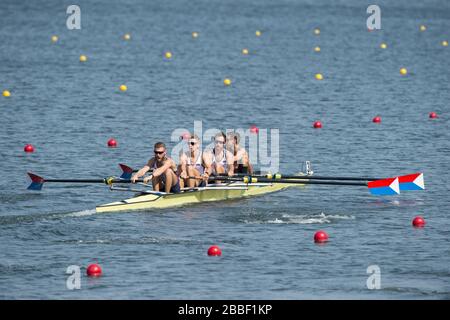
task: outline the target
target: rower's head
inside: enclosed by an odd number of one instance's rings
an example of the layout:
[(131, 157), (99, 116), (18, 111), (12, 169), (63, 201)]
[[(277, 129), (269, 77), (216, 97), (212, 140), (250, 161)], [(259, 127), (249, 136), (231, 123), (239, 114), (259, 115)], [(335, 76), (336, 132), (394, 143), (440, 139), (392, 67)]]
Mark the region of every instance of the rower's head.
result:
[(222, 132), (220, 132), (215, 135), (214, 140), (215, 147), (217, 150), (221, 150), (223, 149), (226, 142), (226, 135)]
[(231, 152), (234, 153), (236, 142), (235, 135), (237, 135), (233, 132), (228, 132), (226, 136), (226, 149)]
[(227, 145), (234, 146), (234, 145), (238, 145), (240, 141), (240, 137), (239, 133), (235, 132), (229, 132), (227, 135), (226, 141)]
[(195, 134), (191, 134), (189, 140), (188, 139), (189, 150), (193, 152), (194, 151), (198, 150), (199, 148), (200, 141), (199, 137)]
[(157, 142), (154, 146), (154, 150), (155, 158), (158, 160), (163, 160), (166, 155), (166, 148), (165, 144), (161, 142)]

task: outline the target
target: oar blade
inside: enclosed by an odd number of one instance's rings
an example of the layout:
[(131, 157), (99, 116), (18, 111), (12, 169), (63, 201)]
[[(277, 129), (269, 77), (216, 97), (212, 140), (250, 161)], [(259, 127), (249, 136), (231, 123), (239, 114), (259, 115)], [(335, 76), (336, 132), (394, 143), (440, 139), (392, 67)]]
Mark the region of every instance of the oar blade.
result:
[(404, 191), (425, 190), (423, 173), (413, 173), (415, 174), (406, 175), (398, 177), (399, 178), (400, 190)]
[(119, 165), (122, 170), (122, 175), (120, 177), (121, 179), (125, 179), (127, 180), (131, 179), (133, 171), (134, 170), (130, 167), (124, 164), (119, 164)]
[(376, 195), (396, 195), (400, 194), (399, 180), (398, 176), (397, 178), (391, 178), (373, 181), (368, 182), (368, 187), (371, 194)]
[(41, 190), (44, 182), (45, 182), (44, 178), (43, 178), (32, 173), (28, 173), (29, 177), (31, 178), (32, 182), (28, 187), (27, 189), (30, 190)]

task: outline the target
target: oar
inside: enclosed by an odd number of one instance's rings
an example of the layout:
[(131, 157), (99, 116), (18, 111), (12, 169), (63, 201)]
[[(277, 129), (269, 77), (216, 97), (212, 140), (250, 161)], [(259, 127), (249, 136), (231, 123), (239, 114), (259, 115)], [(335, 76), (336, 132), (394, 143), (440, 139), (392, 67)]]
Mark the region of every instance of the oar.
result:
[[(135, 173), (139, 171), (140, 170), (134, 169), (124, 164), (120, 163), (119, 165), (122, 170), (122, 174), (121, 174), (120, 178), (125, 179), (131, 179), (133, 173)], [(154, 170), (152, 169), (151, 169), (147, 172), (150, 173)]]
[[(48, 182), (51, 183), (79, 183), (83, 184), (96, 183), (103, 183), (109, 185), (116, 183), (133, 183), (128, 179), (122, 179), (114, 177), (109, 177), (101, 179), (45, 179), (39, 176), (32, 173), (28, 173), (29, 177), (31, 178), (32, 182), (27, 189), (32, 190), (41, 190), (44, 183)], [(135, 182), (143, 182), (143, 179), (139, 179)]]
[(400, 194), (399, 182), (399, 178), (390, 178), (367, 182), (349, 181), (327, 181), (323, 180), (319, 181), (315, 180), (310, 180), (280, 179), (276, 179), (260, 178), (248, 176), (242, 177), (215, 176), (208, 179), (212, 181), (218, 180), (225, 181), (237, 181), (242, 182), (247, 184), (258, 183), (274, 183), (297, 184), (313, 184), (330, 185), (353, 186), (363, 186), (368, 187), (370, 192), (375, 195), (391, 195)]
[[(296, 175), (269, 174), (263, 175), (253, 175), (252, 177), (272, 179), (277, 179), (275, 180), (284, 179), (309, 180), (309, 181), (316, 180), (339, 181), (380, 181), (384, 180), (388, 181), (392, 181), (396, 178), (398, 178), (399, 185), (399, 189), (404, 191), (417, 190), (425, 190), (424, 182), (423, 173), (418, 173), (410, 174), (397, 177), (387, 178), (361, 177), (335, 176)], [(121, 177), (125, 179), (130, 179), (133, 172), (137, 171), (123, 164), (120, 164), (121, 169), (122, 168), (123, 172)], [(233, 177), (244, 177), (249, 176), (242, 174), (237, 174)]]
[[(410, 174), (396, 177), (386, 178), (360, 177), (350, 177), (334, 176), (294, 175), (271, 174), (261, 175), (253, 175), (252, 177), (262, 178), (266, 178), (272, 181), (283, 179), (306, 180), (317, 180), (340, 181), (377, 181), (393, 179), (398, 178), (399, 182), (399, 189), (404, 191), (415, 190), (425, 190), (424, 182), (423, 173), (413, 173), (415, 174)], [(244, 177), (248, 175), (237, 174), (238, 177)]]

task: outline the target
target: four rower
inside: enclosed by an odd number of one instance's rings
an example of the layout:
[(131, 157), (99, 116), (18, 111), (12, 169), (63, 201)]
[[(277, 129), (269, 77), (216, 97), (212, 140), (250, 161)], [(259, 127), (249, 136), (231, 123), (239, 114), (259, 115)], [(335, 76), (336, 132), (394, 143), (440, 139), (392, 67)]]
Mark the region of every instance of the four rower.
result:
[(167, 156), (165, 144), (161, 142), (154, 144), (154, 152), (155, 156), (148, 161), (146, 165), (132, 176), (131, 180), (134, 184), (139, 177), (143, 176), (152, 169), (151, 175), (143, 179), (144, 184), (152, 181), (153, 189), (157, 191), (163, 190), (167, 193), (179, 193), (182, 187), (193, 188), (206, 186), (208, 179), (211, 175), (225, 175), (232, 176), (236, 173), (245, 173), (252, 174), (253, 171), (247, 151), (239, 145), (240, 137), (237, 133), (228, 134), (228, 138), (222, 131), (214, 136), (214, 148), (203, 152), (200, 149), (200, 138), (196, 135), (191, 135), (188, 141), (190, 150), (186, 153), (182, 152), (180, 155), (180, 164), (177, 169), (175, 161)]

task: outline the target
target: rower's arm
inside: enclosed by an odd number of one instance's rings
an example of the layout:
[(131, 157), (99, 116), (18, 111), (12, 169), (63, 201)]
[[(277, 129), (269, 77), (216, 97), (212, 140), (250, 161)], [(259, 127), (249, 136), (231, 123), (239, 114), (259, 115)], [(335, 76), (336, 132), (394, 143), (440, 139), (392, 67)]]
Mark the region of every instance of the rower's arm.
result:
[(248, 154), (245, 150), (244, 153), (242, 160), (243, 158), (243, 165), (248, 167), (248, 172), (251, 176), (253, 173), (253, 167), (251, 163), (250, 162)]
[(134, 183), (136, 179), (137, 179), (142, 176), (150, 170), (150, 167), (148, 163), (147, 165), (146, 165), (134, 174), (131, 179), (133, 182)]
[(180, 163), (181, 171), (180, 176), (183, 178), (187, 177), (188, 174), (187, 169), (187, 157), (183, 152), (180, 156)]
[(234, 156), (231, 152), (227, 151), (226, 152), (226, 159), (228, 164), (227, 169), (228, 169), (227, 172), (228, 176), (230, 176), (230, 177), (234, 175)]
[(212, 157), (210, 152), (204, 152), (202, 156), (203, 159), (204, 169), (205, 167), (204, 172), (205, 173), (209, 176), (213, 175), (212, 174)]
[(153, 171), (153, 177), (157, 177), (161, 175), (167, 170), (173, 166), (175, 165), (172, 159), (168, 159), (164, 164), (164, 165), (160, 167)]

